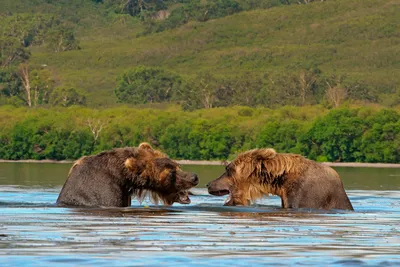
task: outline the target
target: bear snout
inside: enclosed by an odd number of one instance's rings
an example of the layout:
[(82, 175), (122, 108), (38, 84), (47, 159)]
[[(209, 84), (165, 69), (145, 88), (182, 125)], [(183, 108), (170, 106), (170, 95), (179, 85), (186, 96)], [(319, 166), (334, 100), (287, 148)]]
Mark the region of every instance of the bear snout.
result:
[(198, 185), (199, 181), (199, 179), (197, 175), (195, 174), (193, 174), (192, 177), (192, 182), (195, 186)]

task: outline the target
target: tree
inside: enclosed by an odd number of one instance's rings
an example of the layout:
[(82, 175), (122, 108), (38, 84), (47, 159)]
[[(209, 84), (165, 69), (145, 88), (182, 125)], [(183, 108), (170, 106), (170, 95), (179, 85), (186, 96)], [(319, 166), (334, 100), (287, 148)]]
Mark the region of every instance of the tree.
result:
[(0, 29), (0, 43), (1, 53), (0, 58), (6, 58), (1, 60), (3, 65), (8, 65), (19, 58), (25, 60), (29, 57), (29, 53), (24, 49), (33, 45), (42, 45), (46, 43), (47, 47), (52, 50), (57, 52), (71, 50), (80, 48), (76, 39), (72, 28), (58, 17), (53, 15), (43, 14), (25, 14), (15, 14), (7, 16), (0, 16), (0, 25), (3, 25)]
[(384, 109), (375, 114), (370, 115), (365, 119), (369, 127), (362, 137), (360, 149), (359, 161), (368, 162), (385, 162), (398, 163), (400, 160), (400, 114), (394, 110)]
[(341, 85), (345, 77), (341, 75), (333, 75), (326, 79), (325, 78), (325, 82), (328, 87), (327, 88), (325, 92), (325, 96), (327, 100), (332, 106), (336, 108), (340, 106), (347, 97), (348, 95), (348, 89)]
[[(308, 4), (317, 0), (280, 0), (282, 4), (289, 5), (293, 3), (298, 4)], [(323, 0), (319, 0), (317, 1), (324, 2), (324, 0)]]
[(183, 107), (187, 110), (191, 110), (201, 108), (209, 109), (215, 107), (226, 106), (231, 104), (232, 98), (234, 94), (234, 91), (230, 82), (223, 79), (218, 79), (213, 75), (209, 72), (207, 72), (198, 74), (195, 78), (188, 82), (187, 86), (182, 89), (179, 94), (178, 98), (183, 101)]
[(265, 106), (270, 107), (286, 105), (299, 105), (299, 93), (297, 79), (296, 75), (289, 73), (284, 72), (277, 74), (269, 74), (265, 75), (265, 81), (257, 99), (257, 103)]
[(199, 77), (198, 83), (198, 87), (197, 88), (200, 95), (200, 97), (199, 98), (204, 108), (208, 109), (213, 107), (215, 102), (216, 102), (217, 96), (216, 91), (217, 85), (212, 83), (213, 77), (212, 79), (209, 73), (202, 77)]
[[(18, 67), (17, 76), (16, 78), (20, 81), (19, 86), (23, 88), (23, 90), (15, 89), (17, 91), (14, 94), (23, 100), (27, 106), (31, 107), (35, 107), (41, 104), (48, 103), (49, 98), (49, 94), (52, 89), (54, 82), (51, 77), (51, 73), (46, 69), (30, 69), (29, 63), (21, 63)], [(12, 97), (11, 91), (8, 95)]]
[(49, 30), (46, 35), (47, 48), (55, 52), (59, 52), (80, 49), (78, 42), (75, 37), (74, 33), (72, 29), (67, 27), (65, 25), (61, 25), (54, 27)]
[(234, 0), (210, 0), (212, 1), (207, 1), (206, 8), (206, 13), (204, 17), (205, 21), (209, 18), (214, 19), (212, 18), (217, 18), (227, 16), (241, 11), (241, 8), (238, 2)]
[(30, 107), (32, 106), (31, 95), (31, 89), (29, 75), (29, 65), (25, 63), (23, 63), (19, 65), (19, 70), (18, 74), (22, 82), (25, 92), (25, 98), (26, 104)]
[(263, 80), (259, 76), (255, 75), (250, 72), (246, 72), (240, 76), (235, 79), (232, 86), (234, 91), (233, 95), (234, 103), (236, 104), (248, 106), (255, 106), (257, 103), (257, 98), (263, 86)]
[(180, 89), (182, 82), (180, 77), (172, 73), (165, 71), (160, 68), (140, 66), (126, 71), (117, 78), (117, 87), (114, 91), (119, 102), (124, 103), (142, 104), (149, 103), (156, 103), (170, 101), (176, 93)]
[(235, 131), (233, 126), (224, 124), (216, 121), (208, 121), (203, 119), (199, 119), (194, 121), (186, 120), (174, 124), (170, 124), (163, 133), (160, 139), (161, 145), (166, 152), (173, 158), (192, 159), (226, 159), (230, 154), (234, 145), (235, 139), (233, 135)]
[[(165, 1), (161, 0), (104, 0), (103, 2), (108, 6), (113, 8), (114, 9), (116, 13), (128, 14), (132, 16), (136, 16), (141, 14), (146, 11), (157, 11), (162, 9), (166, 9)], [(98, 0), (91, 0), (97, 2), (101, 2)]]
[(55, 89), (54, 89), (50, 95), (49, 99), (49, 103), (54, 106), (60, 106), (67, 107), (73, 105), (85, 105), (86, 103), (86, 97), (81, 91), (71, 87), (59, 87)]
[(52, 78), (52, 75), (50, 71), (46, 69), (33, 69), (31, 72), (30, 76), (31, 82), (31, 87), (33, 90), (33, 104), (35, 107), (41, 104), (45, 104), (49, 102), (49, 97), (50, 93), (53, 89), (55, 82)]
[(96, 122), (96, 120), (92, 118), (88, 118), (86, 123), (89, 128), (91, 133), (92, 133), (93, 139), (93, 144), (97, 144), (96, 143), (99, 137), (100, 133), (105, 125), (105, 123), (98, 119)]
[(339, 85), (333, 87), (330, 85), (328, 85), (328, 88), (326, 92), (326, 97), (328, 101), (332, 106), (336, 108), (340, 106), (347, 97), (347, 89)]
[(361, 139), (366, 127), (365, 122), (357, 116), (357, 110), (341, 109), (334, 109), (326, 116), (316, 120), (302, 141), (306, 143), (307, 147), (302, 153), (308, 155), (314, 160), (319, 154), (325, 156), (329, 161), (350, 162), (357, 161), (361, 143)]
[(301, 105), (304, 106), (306, 102), (306, 97), (309, 93), (310, 92), (312, 87), (316, 81), (316, 75), (312, 72), (308, 70), (302, 70), (299, 74), (298, 78), (299, 88), (300, 93)]
[(14, 37), (10, 37), (4, 34), (1, 34), (1, 30), (0, 33), (0, 64), (2, 68), (4, 68), (26, 61), (30, 56), (30, 52), (25, 49), (18, 40), (18, 39)]
[(284, 121), (281, 120), (277, 121), (270, 121), (263, 125), (256, 139), (256, 147), (271, 147), (275, 149), (280, 152), (285, 152), (300, 153), (298, 148), (300, 144), (300, 137), (303, 132), (302, 128), (304, 123), (300, 121), (294, 120), (290, 120)]
[(17, 72), (10, 68), (0, 68), (0, 82), (1, 94), (4, 95), (9, 98), (20, 98), (22, 84)]

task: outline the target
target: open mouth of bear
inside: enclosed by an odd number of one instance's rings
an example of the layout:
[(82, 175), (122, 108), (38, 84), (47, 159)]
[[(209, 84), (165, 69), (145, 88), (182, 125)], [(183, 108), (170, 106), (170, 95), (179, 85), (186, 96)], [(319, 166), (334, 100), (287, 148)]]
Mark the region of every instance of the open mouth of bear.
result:
[(230, 194), (230, 191), (226, 189), (221, 189), (223, 190), (219, 190), (209, 191), (210, 194), (217, 196), (222, 196)]
[(187, 196), (179, 196), (178, 201), (178, 203), (183, 204), (190, 204), (191, 202), (190, 198)]

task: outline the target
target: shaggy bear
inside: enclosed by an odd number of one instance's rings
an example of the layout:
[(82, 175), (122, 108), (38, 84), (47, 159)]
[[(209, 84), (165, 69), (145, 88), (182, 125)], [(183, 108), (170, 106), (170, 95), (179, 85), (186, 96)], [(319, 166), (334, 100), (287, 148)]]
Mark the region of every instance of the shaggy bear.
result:
[(277, 195), (281, 198), (282, 208), (289, 208), (338, 209), (349, 210), (353, 210), (352, 205), (344, 189), (343, 184), (337, 172), (328, 166), (307, 159), (300, 155), (277, 153), (274, 149), (269, 148), (265, 149), (255, 149), (243, 153), (226, 166), (225, 172), (218, 178), (207, 185), (209, 193), (216, 196), (229, 195), (225, 205), (233, 206), (236, 205), (248, 205), (253, 201), (269, 194)]
[(131, 205), (131, 196), (135, 196), (141, 199), (148, 193), (156, 204), (160, 199), (165, 205), (171, 205), (175, 202), (186, 204), (191, 203), (188, 194), (188, 189), (198, 184), (199, 180), (196, 174), (194, 174), (182, 171), (177, 163), (169, 158), (163, 153), (154, 149), (147, 143), (143, 143), (136, 147), (119, 148), (100, 153), (96, 155), (83, 157), (75, 162), (70, 171), (67, 179), (61, 191), (57, 200), (57, 205), (62, 206), (87, 206), (126, 207)]

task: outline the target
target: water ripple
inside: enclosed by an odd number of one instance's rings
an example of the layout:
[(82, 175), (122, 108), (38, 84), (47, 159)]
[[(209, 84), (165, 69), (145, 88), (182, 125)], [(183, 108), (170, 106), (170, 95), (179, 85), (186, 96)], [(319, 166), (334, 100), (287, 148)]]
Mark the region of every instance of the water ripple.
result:
[(7, 266), (130, 266), (175, 266), (179, 264), (195, 266), (246, 266), (260, 265), (281, 266), (296, 265), (319, 266), (398, 266), (400, 262), (400, 231), (398, 227), (400, 219), (400, 191), (379, 191), (349, 190), (348, 194), (355, 208), (354, 212), (337, 211), (299, 210), (280, 210), (280, 200), (276, 197), (266, 198), (250, 207), (223, 207), (224, 198), (211, 196), (203, 189), (195, 190), (191, 205), (155, 206), (145, 203), (134, 202), (131, 208), (59, 208), (54, 205), (60, 188), (51, 189), (2, 186), (0, 190), (0, 266)]

